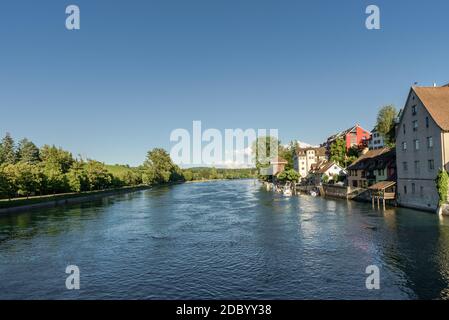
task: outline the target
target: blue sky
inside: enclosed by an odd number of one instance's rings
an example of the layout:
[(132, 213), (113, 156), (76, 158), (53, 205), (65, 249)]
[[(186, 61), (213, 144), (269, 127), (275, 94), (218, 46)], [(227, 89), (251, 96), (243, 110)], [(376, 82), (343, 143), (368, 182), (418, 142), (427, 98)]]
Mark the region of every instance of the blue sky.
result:
[[(201, 120), (204, 128), (277, 128), (283, 142), (296, 139), (314, 144), (322, 142), (328, 135), (357, 123), (369, 129), (373, 126), (378, 108), (390, 102), (401, 108), (410, 87), (415, 81), (422, 85), (443, 84), (449, 82), (449, 1), (367, 1), (345, 0), (337, 1), (191, 0), (125, 1), (73, 0), (69, 2), (59, 0), (31, 1), (16, 0), (2, 3), (0, 14), (0, 135), (9, 132), (17, 139), (28, 137), (39, 145), (46, 143), (62, 146), (72, 152), (110, 163), (141, 164), (148, 149), (158, 146), (170, 149), (170, 132), (177, 128), (191, 129), (193, 120)], [(81, 31), (65, 30), (65, 7), (70, 4), (79, 5), (81, 12)], [(365, 28), (365, 8), (371, 3), (381, 8), (381, 30), (371, 31)]]

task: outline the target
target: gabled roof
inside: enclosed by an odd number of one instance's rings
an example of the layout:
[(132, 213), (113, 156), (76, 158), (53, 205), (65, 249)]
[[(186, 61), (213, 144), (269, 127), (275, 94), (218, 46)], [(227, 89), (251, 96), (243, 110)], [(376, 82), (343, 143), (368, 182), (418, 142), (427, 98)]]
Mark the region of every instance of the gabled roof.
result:
[(371, 170), (382, 169), (391, 163), (395, 164), (395, 149), (390, 148), (386, 147), (381, 149), (371, 150), (364, 154), (360, 157), (352, 164), (346, 169), (350, 170)]
[(356, 124), (356, 125), (350, 128), (340, 132), (333, 135), (328, 138), (328, 141), (333, 141), (341, 137), (343, 137), (347, 135), (348, 133), (352, 133), (356, 132), (357, 128), (361, 128), (364, 131), (368, 132), (370, 131), (366, 130), (363, 128), (358, 124)]
[(328, 170), (334, 166), (338, 166), (339, 168), (343, 170), (343, 168), (342, 168), (337, 164), (335, 162), (331, 161), (332, 162), (328, 162), (322, 167), (318, 170), (319, 173), (323, 173), (323, 174), (327, 172)]
[(412, 89), (416, 94), (430, 114), (433, 119), (441, 129), (445, 131), (449, 131), (449, 86), (444, 86), (442, 87), (412, 87)]
[(299, 148), (299, 146), (296, 150), (296, 155), (299, 156), (305, 156), (307, 151), (312, 150), (314, 150), (316, 156), (325, 156), (326, 154), (326, 148), (322, 147), (317, 147)]

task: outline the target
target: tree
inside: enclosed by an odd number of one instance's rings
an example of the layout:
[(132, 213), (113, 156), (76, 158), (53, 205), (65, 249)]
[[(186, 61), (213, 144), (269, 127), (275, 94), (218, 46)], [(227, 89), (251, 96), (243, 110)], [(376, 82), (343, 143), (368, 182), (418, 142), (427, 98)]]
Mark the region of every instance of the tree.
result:
[(16, 174), (15, 172), (16, 179), (17, 189), (18, 194), (28, 197), (33, 193), (36, 192), (37, 186), (37, 180), (35, 177), (35, 171), (32, 165), (28, 163), (22, 162), (15, 165)]
[(147, 157), (144, 163), (145, 171), (145, 181), (152, 183), (152, 182), (159, 183), (166, 183), (174, 179), (173, 173), (177, 173), (177, 167), (172, 161), (169, 154), (163, 149), (159, 148), (156, 148), (148, 152)]
[(18, 189), (17, 182), (17, 171), (14, 165), (12, 164), (4, 164), (0, 166), (0, 194), (1, 194), (9, 199), (14, 198), (17, 194)]
[(0, 163), (12, 164), (16, 164), (17, 158), (15, 148), (15, 144), (13, 139), (9, 133), (6, 133), (5, 137), (2, 139), (0, 151)]
[(396, 109), (394, 105), (388, 105), (381, 108), (378, 113), (376, 127), (377, 131), (381, 134), (385, 141), (387, 145), (392, 146), (395, 144), (395, 127), (396, 119), (398, 115), (398, 111)]
[(192, 181), (193, 179), (193, 173), (189, 170), (185, 170), (184, 169), (183, 174), (185, 181)]
[(72, 165), (74, 161), (71, 153), (60, 148), (56, 148), (55, 146), (44, 145), (40, 151), (40, 155), (42, 160), (45, 164), (51, 166), (54, 170), (54, 168), (58, 168), (63, 173), (67, 173)]
[(39, 152), (39, 150), (34, 143), (25, 138), (19, 142), (18, 148), (17, 155), (19, 161), (27, 163), (32, 164), (36, 163), (40, 161)]
[(339, 164), (340, 165), (345, 166), (346, 160), (346, 143), (344, 139), (338, 139), (332, 143), (330, 149), (330, 160), (335, 162)]
[(286, 170), (282, 172), (278, 175), (278, 179), (281, 181), (287, 181), (294, 182), (298, 181), (301, 176), (300, 175), (298, 172), (292, 169), (288, 170)]
[(439, 173), (436, 179), (436, 183), (437, 189), (439, 196), (439, 200), (440, 198), (439, 204), (441, 205), (447, 202), (448, 198), (449, 178), (448, 172), (446, 170), (442, 169)]
[(88, 161), (85, 167), (85, 172), (86, 172), (89, 190), (102, 190), (111, 187), (112, 181), (113, 176), (109, 172), (104, 164), (100, 162), (92, 160), (88, 160)]
[(261, 136), (263, 137), (258, 137), (252, 146), (252, 155), (257, 169), (263, 168), (269, 165), (270, 160), (275, 157), (279, 155), (279, 151), (280, 141), (276, 137), (268, 136)]
[(62, 171), (59, 165), (52, 163), (47, 164), (43, 167), (43, 171), (45, 176), (45, 181), (42, 189), (43, 189), (45, 193), (55, 194), (58, 193), (63, 193), (69, 191), (68, 183), (66, 175)]
[(285, 147), (281, 145), (279, 145), (279, 156), (288, 162), (285, 167), (285, 170), (289, 170), (294, 168), (294, 153), (296, 152), (296, 148), (297, 144), (293, 141), (291, 141), (289, 145)]
[(74, 192), (80, 192), (88, 190), (89, 186), (88, 177), (84, 169), (84, 163), (81, 161), (75, 161), (69, 171), (66, 175), (68, 184), (71, 191)]

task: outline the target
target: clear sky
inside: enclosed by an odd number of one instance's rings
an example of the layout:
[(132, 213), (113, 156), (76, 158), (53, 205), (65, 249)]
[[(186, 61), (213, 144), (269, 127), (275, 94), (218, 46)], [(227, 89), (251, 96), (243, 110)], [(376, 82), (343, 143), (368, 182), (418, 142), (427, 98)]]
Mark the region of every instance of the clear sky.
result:
[[(9, 132), (17, 139), (28, 137), (39, 145), (46, 143), (64, 147), (72, 152), (110, 163), (140, 164), (144, 159), (147, 149), (158, 146), (170, 149), (170, 132), (177, 128), (191, 129), (193, 120), (201, 120), (204, 128), (277, 128), (283, 142), (296, 139), (318, 145), (329, 135), (358, 123), (367, 129), (372, 129), (379, 106), (392, 103), (402, 108), (410, 86), (416, 81), (421, 85), (443, 84), (449, 82), (449, 2), (445, 0), (412, 1), (408, 0), (380, 1), (343, 0), (339, 1), (235, 0), (173, 0), (141, 1), (59, 0), (31, 1), (3, 1), (0, 10), (0, 135)], [(70, 4), (79, 5), (81, 12), (81, 31), (65, 30), (65, 7)], [(371, 3), (381, 8), (381, 30), (366, 30), (365, 25), (365, 9)]]

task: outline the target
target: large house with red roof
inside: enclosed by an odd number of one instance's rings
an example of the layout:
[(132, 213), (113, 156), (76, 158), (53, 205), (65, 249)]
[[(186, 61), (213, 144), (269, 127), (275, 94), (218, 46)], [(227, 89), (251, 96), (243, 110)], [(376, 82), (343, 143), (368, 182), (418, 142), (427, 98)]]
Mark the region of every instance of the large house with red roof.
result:
[(347, 150), (355, 146), (362, 148), (368, 146), (368, 142), (371, 138), (371, 132), (363, 128), (357, 123), (355, 126), (348, 129), (340, 132), (329, 137), (325, 143), (323, 144), (329, 152), (331, 146), (336, 140), (341, 139), (345, 140)]

